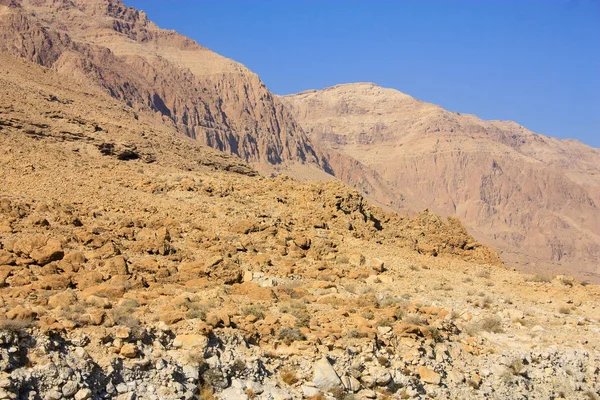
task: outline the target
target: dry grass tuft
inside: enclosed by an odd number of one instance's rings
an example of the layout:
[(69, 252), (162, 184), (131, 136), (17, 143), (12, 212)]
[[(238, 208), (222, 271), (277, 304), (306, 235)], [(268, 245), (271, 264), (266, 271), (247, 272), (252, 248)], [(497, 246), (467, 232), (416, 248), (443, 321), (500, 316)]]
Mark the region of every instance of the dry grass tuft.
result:
[(285, 368), (280, 371), (280, 376), (283, 382), (289, 385), (293, 385), (299, 381), (299, 379), (295, 372), (290, 370), (290, 369)]

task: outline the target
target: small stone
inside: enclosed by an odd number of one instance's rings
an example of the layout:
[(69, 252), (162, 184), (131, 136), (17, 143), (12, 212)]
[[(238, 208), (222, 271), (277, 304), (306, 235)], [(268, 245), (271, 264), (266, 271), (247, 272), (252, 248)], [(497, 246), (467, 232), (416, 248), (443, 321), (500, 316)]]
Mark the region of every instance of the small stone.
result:
[(77, 392), (78, 390), (78, 386), (77, 382), (72, 381), (68, 381), (62, 388), (62, 393), (64, 397), (70, 397), (74, 396)]
[(126, 384), (125, 383), (121, 383), (116, 386), (116, 391), (121, 394), (123, 393), (127, 393), (128, 392), (128, 388)]
[(90, 389), (86, 388), (80, 390), (74, 395), (75, 400), (85, 400), (91, 398), (92, 394), (92, 392)]
[[(52, 400), (60, 400), (63, 398), (63, 394), (56, 388), (54, 389), (52, 389), (48, 392), (47, 397)], [(9, 397), (5, 397), (6, 399), (11, 398)]]
[(199, 368), (195, 366), (187, 365), (185, 366), (184, 366), (182, 370), (183, 374), (189, 382), (190, 381), (195, 381), (199, 379)]
[(320, 393), (320, 389), (319, 389), (315, 387), (304, 385), (302, 385), (301, 388), (303, 394), (305, 398), (312, 398)]
[(88, 355), (84, 348), (80, 347), (76, 347), (78, 348), (75, 348), (75, 354), (78, 358), (83, 359), (89, 358), (88, 357)]
[(364, 256), (360, 253), (353, 253), (349, 256), (348, 261), (349, 263), (354, 266), (361, 266), (365, 264), (366, 260)]
[(375, 391), (368, 389), (364, 389), (366, 390), (361, 390), (361, 391), (357, 393), (359, 399), (360, 398), (371, 399), (375, 399), (377, 398), (377, 394)]
[(137, 348), (134, 344), (128, 343), (122, 346), (120, 350), (120, 354), (125, 357), (128, 358), (134, 358), (136, 357), (138, 353), (138, 349)]
[(377, 259), (372, 259), (369, 264), (371, 268), (375, 271), (380, 273), (385, 271), (384, 263), (382, 260), (375, 258)]

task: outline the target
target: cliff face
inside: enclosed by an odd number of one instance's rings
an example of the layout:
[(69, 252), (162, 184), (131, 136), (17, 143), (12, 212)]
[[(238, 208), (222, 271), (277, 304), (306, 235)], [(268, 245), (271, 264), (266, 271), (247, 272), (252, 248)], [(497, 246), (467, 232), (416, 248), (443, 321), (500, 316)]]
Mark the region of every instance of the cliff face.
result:
[(504, 258), (512, 263), (520, 263), (524, 269), (552, 272), (567, 271), (595, 279), (599, 279), (600, 243), (600, 151), (575, 141), (564, 141), (536, 134), (513, 122), (499, 121), (484, 121), (474, 116), (449, 112), (437, 106), (419, 101), (400, 92), (370, 84), (350, 84), (283, 97), (311, 138), (322, 147), (333, 149), (354, 158), (378, 173), (388, 190), (402, 192), (408, 205), (415, 209), (429, 208), (440, 213), (459, 217), (478, 238), (502, 250)]
[(268, 90), (258, 76), (240, 64), (223, 57), (172, 31), (162, 30), (148, 20), (143, 12), (127, 7), (119, 1), (52, 1), (24, 0), (0, 5), (0, 50), (21, 57), (77, 79), (84, 85), (98, 85), (105, 89), (114, 97), (137, 110), (153, 110), (157, 115), (157, 119), (177, 127), (179, 131), (209, 146), (235, 154), (245, 160), (260, 164), (283, 164), (290, 162), (321, 164), (320, 159), (302, 131), (276, 98)]

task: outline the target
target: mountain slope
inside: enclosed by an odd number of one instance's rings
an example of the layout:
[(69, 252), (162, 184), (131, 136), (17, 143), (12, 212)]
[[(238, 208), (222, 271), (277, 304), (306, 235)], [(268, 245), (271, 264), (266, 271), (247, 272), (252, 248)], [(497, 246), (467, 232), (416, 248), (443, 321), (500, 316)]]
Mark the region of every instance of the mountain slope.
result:
[(600, 278), (600, 151), (574, 141), (563, 141), (534, 133), (513, 122), (481, 120), (475, 116), (449, 112), (437, 106), (419, 101), (400, 92), (366, 83), (335, 86), (321, 91), (310, 91), (282, 97), (311, 138), (320, 146), (344, 153), (377, 172), (390, 191), (401, 190), (408, 205), (414, 209), (429, 208), (441, 214), (458, 216), (479, 239), (502, 250), (506, 261), (521, 264), (520, 269), (550, 273), (566, 272), (596, 280)]
[(410, 219), (369, 205), (361, 194), (337, 182), (302, 183), (285, 177), (265, 178), (236, 157), (205, 147), (166, 124), (158, 124), (151, 111), (135, 112), (98, 86), (82, 86), (77, 80), (27, 61), (0, 53), (0, 399), (61, 398), (88, 400), (135, 398), (142, 400), (219, 399), (394, 398), (553, 398), (590, 399), (600, 392), (600, 351), (598, 314), (600, 287), (562, 278), (545, 281), (503, 268), (495, 251), (474, 241), (458, 220), (423, 212)]
[(175, 126), (181, 132), (209, 146), (235, 154), (247, 161), (265, 165), (293, 162), (321, 164), (319, 157), (302, 131), (256, 75), (240, 64), (218, 55), (173, 31), (162, 30), (148, 20), (144, 14), (116, 0), (57, 1), (17, 0), (0, 4), (0, 50), (32, 61), (78, 80), (84, 86), (92, 85), (104, 88), (113, 96), (136, 110), (153, 110), (158, 120)]

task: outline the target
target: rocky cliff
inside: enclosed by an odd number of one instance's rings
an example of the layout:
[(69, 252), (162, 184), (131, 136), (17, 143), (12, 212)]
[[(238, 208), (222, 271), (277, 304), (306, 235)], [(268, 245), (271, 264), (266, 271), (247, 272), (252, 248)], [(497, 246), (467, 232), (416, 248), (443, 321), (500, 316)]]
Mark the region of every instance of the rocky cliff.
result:
[(0, 5), (0, 50), (26, 59), (78, 80), (82, 86), (100, 86), (114, 97), (136, 110), (152, 110), (158, 121), (173, 125), (182, 133), (212, 147), (235, 154), (245, 160), (264, 165), (276, 165), (294, 162), (322, 165), (322, 162), (307, 138), (278, 100), (268, 90), (258, 76), (240, 64), (221, 56), (174, 32), (160, 29), (146, 18), (145, 14), (114, 0), (70, 1), (58, 1), (14, 0)]
[(474, 116), (447, 111), (438, 106), (422, 102), (400, 92), (368, 83), (336, 86), (319, 91), (310, 91), (283, 97), (313, 141), (323, 148), (329, 148), (349, 156), (377, 173), (389, 192), (402, 192), (406, 206), (413, 209), (429, 208), (442, 214), (459, 217), (479, 239), (501, 250), (505, 259), (520, 268), (531, 271), (554, 273), (564, 271), (598, 281), (600, 277), (600, 151), (571, 140), (560, 140), (536, 134), (513, 122), (501, 121), (484, 121)]

